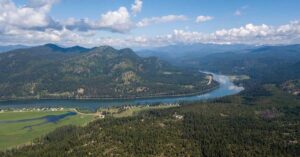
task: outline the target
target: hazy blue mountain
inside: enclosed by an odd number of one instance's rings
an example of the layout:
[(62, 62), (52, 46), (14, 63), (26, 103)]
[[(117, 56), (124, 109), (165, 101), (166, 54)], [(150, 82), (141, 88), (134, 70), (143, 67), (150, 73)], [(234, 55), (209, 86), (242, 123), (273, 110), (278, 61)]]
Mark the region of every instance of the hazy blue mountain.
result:
[(246, 50), (254, 48), (256, 46), (248, 45), (236, 44), (232, 45), (210, 44), (180, 44), (176, 45), (171, 45), (163, 47), (156, 48), (143, 50), (140, 50), (136, 53), (140, 56), (144, 57), (155, 56), (167, 61), (177, 64), (180, 63), (184, 63), (184, 61), (194, 59), (198, 59), (205, 56), (212, 54), (224, 52), (234, 52), (238, 51), (242, 53)]
[(249, 50), (243, 53), (238, 52), (222, 53), (213, 54), (203, 57), (199, 59), (190, 60), (189, 63), (193, 64), (193, 66), (198, 67), (202, 69), (209, 70), (222, 73), (233, 74), (243, 74), (250, 75), (252, 79), (258, 82), (280, 82), (285, 80), (294, 79), (300, 78), (300, 45), (289, 45), (285, 46), (265, 46), (255, 49)]
[(90, 50), (89, 48), (85, 48), (80, 46), (66, 47), (66, 48), (58, 46), (59, 45), (51, 44), (47, 44), (43, 46), (46, 47), (50, 48), (54, 51), (56, 51), (66, 53), (81, 53), (86, 52)]
[(20, 45), (8, 45), (4, 46), (0, 46), (0, 53), (9, 51), (23, 48), (28, 48), (28, 46)]

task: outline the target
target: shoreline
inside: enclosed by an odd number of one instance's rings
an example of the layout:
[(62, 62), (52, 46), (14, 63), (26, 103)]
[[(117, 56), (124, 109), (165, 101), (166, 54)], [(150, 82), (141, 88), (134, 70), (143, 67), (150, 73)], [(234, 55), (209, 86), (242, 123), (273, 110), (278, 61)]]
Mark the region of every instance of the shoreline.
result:
[(149, 99), (166, 98), (173, 98), (186, 97), (195, 96), (201, 94), (205, 94), (215, 90), (219, 88), (220, 86), (219, 82), (217, 85), (211, 88), (202, 91), (185, 94), (168, 95), (154, 96), (139, 97), (129, 98), (100, 98), (102, 97), (96, 98), (37, 98), (23, 98), (5, 99), (0, 99), (0, 104), (1, 102), (18, 101), (30, 101), (47, 100), (88, 100), (102, 100), (106, 101), (115, 100), (119, 101), (126, 100), (136, 100)]

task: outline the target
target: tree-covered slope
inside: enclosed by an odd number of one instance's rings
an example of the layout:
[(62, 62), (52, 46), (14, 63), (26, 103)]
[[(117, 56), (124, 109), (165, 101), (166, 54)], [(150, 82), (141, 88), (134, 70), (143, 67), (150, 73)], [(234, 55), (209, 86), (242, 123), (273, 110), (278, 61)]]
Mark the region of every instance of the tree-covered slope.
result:
[[(299, 99), (281, 91), (277, 88), (273, 86), (264, 86), (265, 90), (269, 92), (269, 96), (256, 96), (253, 101), (253, 105), (249, 105), (245, 97), (237, 96), (233, 96), (209, 102), (187, 104), (180, 107), (158, 110), (152, 110), (143, 112), (136, 116), (123, 118), (114, 118), (107, 116), (105, 119), (96, 121), (83, 128), (72, 126), (60, 128), (44, 137), (35, 141), (31, 145), (1, 153), (0, 156), (6, 157), (31, 156), (41, 156), (45, 157), (60, 156), (125, 156), (137, 156), (141, 157), (146, 156), (194, 156), (201, 157), (207, 156), (211, 157), (218, 156), (226, 157), (233, 156), (239, 157), (244, 156), (274, 156), (295, 157), (300, 155), (299, 133), (300, 107)], [(184, 117), (182, 119), (176, 118), (176, 114)]]
[(216, 85), (215, 83), (207, 85), (208, 80), (205, 75), (200, 73), (193, 69), (181, 69), (175, 68), (167, 63), (153, 57), (147, 58), (138, 57), (131, 49), (125, 49), (117, 50), (109, 46), (105, 46), (88, 49), (80, 47), (63, 48), (52, 44), (45, 45), (26, 49), (21, 49), (1, 54), (0, 57), (0, 87), (1, 99), (22, 98), (128, 98), (188, 94), (204, 91), (210, 89)]

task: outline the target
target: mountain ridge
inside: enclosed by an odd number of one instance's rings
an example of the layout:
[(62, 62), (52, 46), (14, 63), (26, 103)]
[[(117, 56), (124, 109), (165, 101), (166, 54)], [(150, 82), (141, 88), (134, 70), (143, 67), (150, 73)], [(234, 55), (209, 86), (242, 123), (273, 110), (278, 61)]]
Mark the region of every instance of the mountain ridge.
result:
[(139, 57), (132, 49), (127, 48), (118, 50), (108, 46), (101, 46), (90, 49), (86, 49), (79, 47), (63, 48), (53, 44), (48, 44), (40, 46), (12, 51), (0, 55), (0, 66), (5, 68), (0, 69), (0, 87), (1, 99), (34, 98), (32, 99), (43, 98), (124, 98), (146, 97), (167, 96), (187, 94), (204, 91), (214, 88), (217, 84), (216, 82), (209, 86), (206, 85), (206, 75), (200, 73), (195, 69), (188, 70), (175, 67), (166, 62), (154, 57), (144, 58)]

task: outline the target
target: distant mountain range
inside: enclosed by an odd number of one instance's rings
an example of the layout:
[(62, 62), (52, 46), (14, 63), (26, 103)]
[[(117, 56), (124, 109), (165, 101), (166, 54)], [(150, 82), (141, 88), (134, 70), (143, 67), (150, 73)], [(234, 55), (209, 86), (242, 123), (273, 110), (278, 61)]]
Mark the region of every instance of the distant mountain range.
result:
[(253, 49), (257, 46), (250, 45), (234, 44), (231, 45), (227, 44), (221, 45), (223, 44), (204, 44), (198, 43), (200, 44), (182, 44), (172, 45), (161, 47), (149, 49), (141, 50), (137, 51), (137, 55), (144, 57), (155, 56), (167, 61), (176, 65), (180, 64), (181, 66), (185, 61), (189, 61), (192, 59), (199, 59), (205, 56), (212, 54), (226, 52), (239, 52), (241, 53), (249, 49)]
[(150, 56), (156, 56), (173, 64), (179, 66), (192, 67), (219, 73), (235, 75), (247, 75), (251, 77), (251, 80), (248, 80), (249, 86), (255, 86), (252, 84), (259, 84), (272, 83), (279, 84), (285, 81), (290, 80), (300, 79), (300, 45), (288, 45), (266, 46), (238, 45), (229, 45), (207, 44), (194, 44), (192, 45), (174, 45), (163, 47), (146, 50), (140, 50), (138, 54), (145, 57)]
[(208, 90), (216, 86), (215, 82), (207, 86), (208, 81), (205, 75), (200, 73), (195, 69), (183, 69), (170, 65), (170, 64), (155, 57), (141, 58), (128, 48), (119, 50), (113, 48), (109, 46), (102, 46), (89, 49), (78, 46), (65, 48), (52, 44), (47, 44), (41, 46), (19, 49), (0, 54), (0, 87), (1, 99), (28, 98), (124, 98), (147, 97), (167, 96), (196, 93)]
[(5, 46), (0, 46), (0, 53), (9, 51), (23, 48), (28, 48), (28, 46), (20, 45), (9, 45)]
[(208, 55), (199, 59), (192, 59), (186, 62), (191, 64), (191, 66), (196, 67), (203, 69), (221, 73), (239, 75), (249, 75), (251, 78), (251, 82), (257, 84), (274, 83), (278, 84), (288, 80), (300, 79), (300, 45), (288, 45), (286, 46), (265, 46), (253, 49), (248, 50), (243, 53), (237, 52), (223, 53), (219, 53)]

